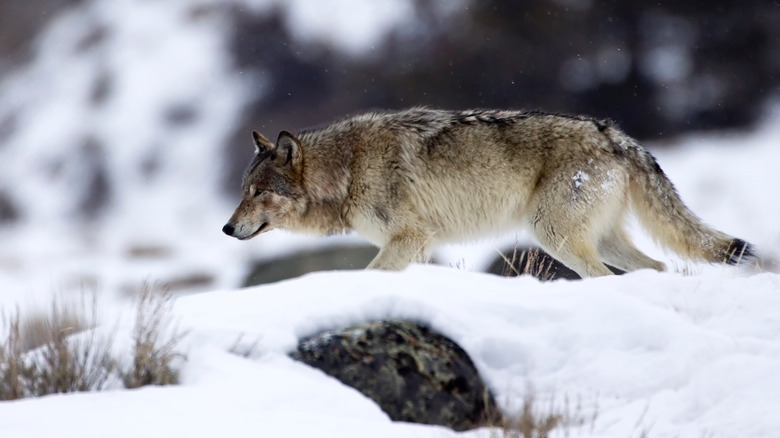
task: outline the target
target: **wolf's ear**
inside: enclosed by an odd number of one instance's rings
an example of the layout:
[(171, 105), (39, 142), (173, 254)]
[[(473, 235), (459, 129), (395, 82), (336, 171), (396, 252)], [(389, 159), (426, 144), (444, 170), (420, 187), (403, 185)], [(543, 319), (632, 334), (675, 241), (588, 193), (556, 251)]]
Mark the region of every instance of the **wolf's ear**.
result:
[(255, 150), (255, 155), (263, 151), (268, 151), (274, 148), (274, 145), (267, 139), (256, 131), (253, 131), (252, 134), (254, 142)]
[(300, 143), (298, 139), (290, 133), (286, 131), (281, 131), (277, 140), (276, 148), (277, 148), (277, 158), (284, 166), (289, 164), (296, 168), (301, 164), (302, 158), (302, 153)]

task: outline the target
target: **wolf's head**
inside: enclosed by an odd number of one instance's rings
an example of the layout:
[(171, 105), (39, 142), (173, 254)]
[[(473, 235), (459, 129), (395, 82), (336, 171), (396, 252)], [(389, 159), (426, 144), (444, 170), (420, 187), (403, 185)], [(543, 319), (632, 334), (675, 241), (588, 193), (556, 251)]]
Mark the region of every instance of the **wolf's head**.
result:
[(242, 199), (229, 221), (222, 229), (224, 233), (242, 240), (249, 239), (263, 232), (278, 228), (287, 228), (297, 215), (302, 204), (303, 192), (301, 181), (303, 157), (299, 140), (286, 131), (281, 131), (275, 145), (258, 133), (254, 131), (255, 156), (244, 174)]

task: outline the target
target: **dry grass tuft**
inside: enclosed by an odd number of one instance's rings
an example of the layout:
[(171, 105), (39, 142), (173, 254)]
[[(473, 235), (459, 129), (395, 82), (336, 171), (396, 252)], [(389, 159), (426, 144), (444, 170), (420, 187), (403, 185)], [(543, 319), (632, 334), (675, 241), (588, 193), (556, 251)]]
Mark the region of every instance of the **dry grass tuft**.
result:
[(581, 401), (577, 402), (576, 406), (572, 407), (568, 398), (564, 398), (563, 407), (556, 407), (555, 399), (551, 400), (547, 408), (540, 408), (533, 390), (529, 388), (520, 410), (514, 415), (505, 415), (499, 424), (494, 425), (490, 433), (490, 438), (547, 438), (554, 430), (559, 429), (567, 436), (569, 428), (582, 426), (588, 423), (594, 424), (597, 416), (597, 406), (591, 415), (586, 416)]
[(96, 390), (100, 390), (117, 369), (117, 363), (110, 354), (110, 339), (98, 339), (95, 330), (83, 331), (88, 327), (95, 325), (97, 308), (93, 302), (89, 321), (83, 308), (80, 313), (72, 309), (66, 311), (55, 301), (48, 315), (36, 315), (30, 319), (23, 319), (19, 311), (4, 320), (3, 330), (7, 335), (0, 345), (0, 400), (9, 400), (27, 397), (35, 397), (49, 394)]
[(176, 352), (175, 348), (186, 334), (178, 332), (175, 327), (171, 326), (170, 312), (172, 303), (172, 296), (168, 290), (147, 284), (142, 288), (137, 307), (136, 322), (133, 333), (133, 363), (131, 368), (122, 373), (122, 379), (126, 388), (134, 388), (147, 385), (164, 385), (177, 384), (179, 380), (179, 372), (175, 365), (186, 358), (181, 354)]
[(678, 262), (673, 260), (672, 265), (672, 272), (686, 276), (700, 276), (703, 272), (701, 267), (697, 267), (697, 266), (687, 261), (682, 261)]
[(245, 358), (253, 358), (259, 356), (260, 352), (260, 338), (254, 339), (256, 340), (247, 343), (244, 339), (244, 334), (240, 334), (236, 339), (233, 344), (228, 351), (232, 354)]
[(18, 321), (20, 325), (19, 330), (21, 344), (24, 351), (29, 351), (51, 343), (56, 341), (60, 334), (69, 335), (82, 332), (92, 327), (86, 322), (82, 312), (71, 306), (64, 306), (54, 303), (50, 312), (37, 312), (26, 316)]
[[(511, 258), (507, 256), (497, 248), (496, 250), (506, 262), (505, 271), (501, 274), (505, 276), (517, 275), (515, 276), (528, 275), (532, 276), (542, 281), (548, 281), (555, 278), (555, 274), (552, 270), (554, 263), (553, 259), (545, 256), (536, 248), (529, 251), (525, 250), (518, 253), (517, 246), (515, 244)], [(520, 266), (519, 270), (516, 266)]]
[(148, 385), (164, 385), (178, 383), (179, 377), (177, 362), (185, 357), (174, 350), (184, 335), (171, 328), (170, 314), (171, 296), (167, 293), (158, 293), (149, 285), (140, 296), (133, 335), (133, 364), (124, 370), (111, 352), (115, 335), (100, 338), (97, 329), (97, 307), (95, 298), (89, 305), (82, 299), (82, 307), (65, 307), (55, 301), (48, 313), (37, 313), (23, 317), (20, 311), (4, 316), (0, 330), (4, 337), (0, 338), (0, 400), (10, 400), (51, 394), (101, 390), (111, 380), (121, 380), (128, 389)]
[(16, 314), (9, 318), (5, 317), (3, 323), (3, 329), (8, 332), (0, 348), (0, 400), (12, 400), (26, 397), (29, 392), (27, 388), (29, 387), (28, 381), (34, 376), (34, 371), (30, 365), (23, 359), (24, 349), (21, 338), (19, 313), (17, 309)]

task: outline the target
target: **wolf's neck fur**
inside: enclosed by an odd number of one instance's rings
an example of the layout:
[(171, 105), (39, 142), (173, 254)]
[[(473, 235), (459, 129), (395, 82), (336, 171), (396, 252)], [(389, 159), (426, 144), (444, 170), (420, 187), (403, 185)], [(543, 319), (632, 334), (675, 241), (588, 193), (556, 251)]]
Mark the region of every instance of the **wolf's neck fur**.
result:
[(351, 179), (350, 165), (355, 151), (338, 144), (328, 144), (335, 142), (332, 133), (326, 136), (317, 131), (303, 132), (299, 138), (303, 151), (303, 167), (302, 184), (308, 199), (301, 222), (306, 231), (318, 234), (332, 234), (344, 232), (350, 227), (344, 216), (344, 207), (348, 198)]

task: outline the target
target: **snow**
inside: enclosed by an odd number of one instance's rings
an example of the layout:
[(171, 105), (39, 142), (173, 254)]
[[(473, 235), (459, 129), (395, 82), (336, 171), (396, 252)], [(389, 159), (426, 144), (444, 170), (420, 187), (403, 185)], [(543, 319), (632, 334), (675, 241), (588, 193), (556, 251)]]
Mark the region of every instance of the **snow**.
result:
[[(174, 309), (180, 328), (189, 332), (181, 348), (187, 355), (181, 386), (55, 396), (0, 403), (0, 430), (5, 437), (83, 436), (212, 436), (216, 434), (308, 436), (461, 436), (438, 427), (393, 423), (369, 399), (320, 372), (287, 357), (302, 336), (363, 321), (391, 318), (420, 319), (456, 341), (468, 352), (503, 408), (514, 409), (531, 386), (544, 407), (551, 400), (580, 399), (583, 413), (596, 418), (585, 425), (568, 429), (575, 436), (625, 437), (647, 429), (654, 436), (775, 436), (780, 417), (772, 414), (780, 404), (780, 380), (775, 378), (780, 362), (780, 325), (775, 314), (780, 305), (780, 275), (765, 273), (745, 276), (725, 267), (706, 277), (644, 271), (623, 276), (582, 281), (542, 283), (530, 278), (508, 279), (436, 266), (413, 266), (403, 273), (361, 272), (318, 273), (270, 285), (239, 290), (227, 290), (180, 297)], [(228, 352), (239, 336), (246, 340), (259, 340), (259, 352), (246, 358)], [(478, 430), (462, 435), (478, 437), (488, 433)]]
[[(341, 48), (351, 55), (361, 55), (371, 51), (379, 45), (388, 30), (399, 27), (413, 15), (414, 10), (411, 0), (381, 0), (370, 2), (357, 2), (350, 0), (336, 0), (325, 2), (314, 0), (296, 0), (288, 3), (286, 11), (289, 27), (293, 36), (304, 41), (324, 41)], [(340, 26), (334, 26), (333, 22), (346, 21)], [(347, 20), (340, 18), (346, 16), (351, 17)]]
[(588, 181), (590, 178), (588, 174), (580, 170), (575, 175), (572, 179), (575, 187), (578, 188), (582, 186), (584, 181)]
[[(0, 438), (164, 436), (421, 437), (490, 437), (487, 429), (457, 434), (440, 427), (394, 423), (371, 402), (356, 391), (288, 357), (300, 337), (353, 323), (391, 317), (423, 321), (459, 343), (470, 355), (504, 409), (516, 410), (531, 386), (543, 406), (579, 399), (586, 424), (569, 428), (569, 436), (632, 437), (648, 432), (650, 437), (773, 437), (779, 429), (780, 370), (780, 275), (775, 273), (780, 255), (780, 199), (777, 189), (777, 166), (780, 161), (780, 112), (769, 110), (765, 121), (754, 132), (693, 134), (673, 141), (673, 148), (648, 145), (688, 206), (709, 225), (755, 244), (763, 264), (759, 269), (690, 264), (662, 251), (634, 224), (630, 234), (640, 249), (671, 267), (671, 273), (638, 272), (619, 277), (544, 283), (528, 278), (503, 279), (478, 273), (496, 257), (496, 249), (529, 242), (524, 231), (481, 241), (438, 248), (434, 256), (446, 267), (414, 266), (402, 273), (346, 272), (319, 273), (260, 287), (237, 289), (251, 260), (268, 259), (311, 247), (365, 242), (355, 235), (320, 238), (272, 232), (245, 243), (227, 238), (219, 231), (234, 207), (218, 189), (219, 156), (250, 92), (258, 92), (233, 68), (225, 47), (228, 37), (218, 14), (193, 17), (189, 8), (210, 3), (114, 1), (83, 2), (57, 20), (37, 41), (32, 63), (0, 83), (0, 120), (13, 113), (17, 127), (0, 146), (0, 188), (19, 204), (24, 222), (0, 228), (0, 314), (49, 308), (52, 299), (76, 300), (93, 291), (99, 296), (101, 331), (117, 330), (117, 350), (127, 352), (134, 305), (127, 292), (143, 282), (165, 282), (201, 275), (212, 279), (204, 285), (177, 290), (174, 314), (181, 330), (189, 330), (180, 348), (187, 356), (180, 386), (62, 395), (0, 403)], [(414, 24), (404, 13), (370, 14), (363, 3), (344, 16), (317, 3), (296, 0), (284, 11), (288, 26), (299, 30), (298, 38), (344, 46), (347, 54), (365, 53), (383, 35)], [(80, 147), (87, 136), (101, 142), (113, 194), (104, 219), (84, 222), (72, 213), (84, 183)], [(89, 99), (100, 72), (112, 75), (112, 92), (96, 107)], [(196, 115), (189, 125), (165, 123), (166, 110), (191, 106)], [(274, 0), (235, 1), (257, 13), (274, 10)], [(247, 348), (257, 340), (258, 350), (246, 358), (229, 352), (239, 337)], [(80, 45), (95, 27), (109, 30), (87, 49)], [(151, 159), (159, 170), (151, 176), (141, 170)], [(337, 15), (350, 20), (330, 25)], [(376, 8), (389, 8), (390, 1), (380, 1)]]

